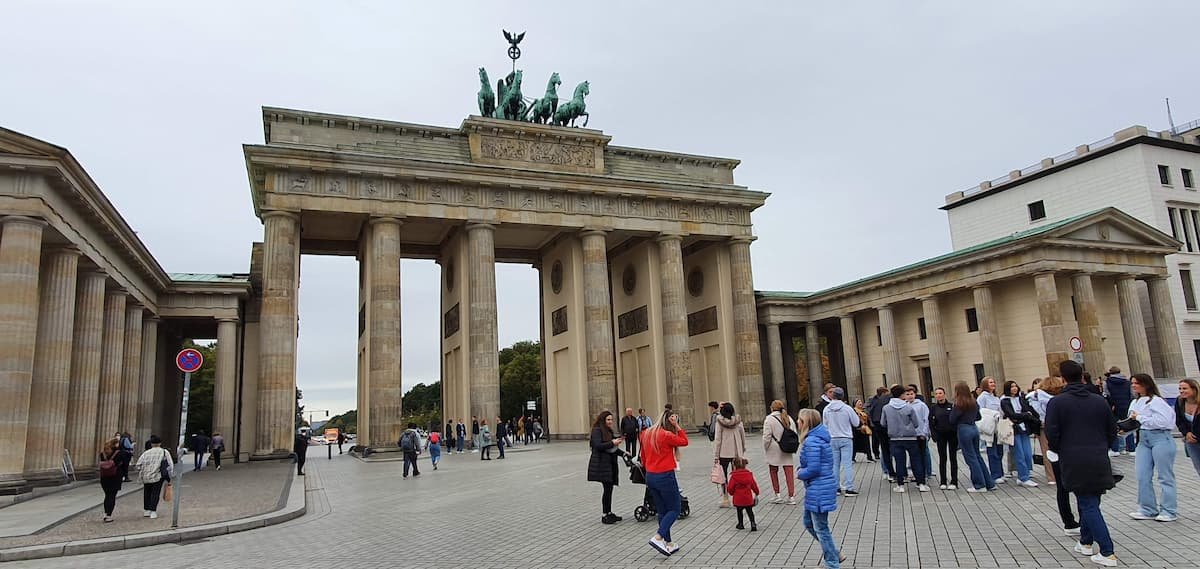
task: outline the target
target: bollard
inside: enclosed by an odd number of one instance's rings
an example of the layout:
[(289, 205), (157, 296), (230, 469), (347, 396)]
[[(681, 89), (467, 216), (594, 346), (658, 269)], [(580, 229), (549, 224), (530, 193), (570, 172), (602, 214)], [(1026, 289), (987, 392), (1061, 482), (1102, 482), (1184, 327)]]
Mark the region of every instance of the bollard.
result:
[(332, 458), (332, 445), (327, 444), (328, 455), (328, 459), (331, 460)]

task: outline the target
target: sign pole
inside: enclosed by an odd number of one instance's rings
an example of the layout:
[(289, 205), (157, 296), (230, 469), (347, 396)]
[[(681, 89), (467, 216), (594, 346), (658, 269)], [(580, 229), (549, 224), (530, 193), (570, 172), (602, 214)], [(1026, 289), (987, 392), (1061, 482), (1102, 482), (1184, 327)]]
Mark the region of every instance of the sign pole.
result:
[[(191, 377), (192, 373), (201, 369), (203, 362), (203, 355), (193, 348), (187, 348), (180, 351), (176, 357), (177, 368), (184, 373), (184, 381), (178, 442), (177, 451), (184, 446), (187, 424), (187, 418), (189, 402)], [(178, 526), (182, 487), (181, 482), (184, 470), (181, 464), (177, 464), (174, 480), (168, 482), (173, 486), (172, 528), (177, 528)]]

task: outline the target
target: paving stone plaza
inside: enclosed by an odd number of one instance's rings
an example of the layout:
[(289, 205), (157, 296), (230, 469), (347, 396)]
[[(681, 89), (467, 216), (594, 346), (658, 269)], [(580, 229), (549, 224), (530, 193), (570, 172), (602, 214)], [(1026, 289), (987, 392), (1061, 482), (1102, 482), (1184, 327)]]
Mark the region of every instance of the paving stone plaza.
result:
[[(308, 514), (281, 525), (178, 545), (166, 545), (108, 553), (4, 564), (16, 568), (153, 566), (169, 559), (173, 567), (396, 567), (599, 568), (660, 566), (683, 567), (820, 567), (820, 546), (802, 530), (802, 506), (764, 505), (758, 507), (759, 532), (737, 531), (733, 509), (718, 509), (714, 486), (708, 482), (709, 442), (693, 435), (693, 446), (685, 450), (680, 486), (691, 501), (691, 516), (676, 523), (674, 533), (682, 551), (666, 559), (645, 544), (654, 531), (652, 522), (637, 523), (632, 516), (645, 488), (623, 479), (614, 496), (614, 510), (626, 519), (611, 527), (599, 523), (599, 485), (584, 482), (588, 453), (585, 442), (556, 442), (533, 451), (510, 453), (505, 461), (483, 462), (471, 453), (446, 457), (437, 472), (423, 459), (421, 477), (402, 480), (400, 462), (365, 463), (346, 454), (327, 461), (319, 452), (306, 466)], [(848, 559), (844, 567), (956, 568), (985, 567), (1088, 567), (1091, 563), (1071, 552), (1072, 538), (1063, 535), (1055, 510), (1053, 487), (1021, 488), (1009, 483), (986, 495), (939, 491), (893, 494), (874, 464), (857, 463), (855, 477), (861, 496), (840, 499), (839, 510), (830, 517), (834, 535)], [(1103, 508), (1123, 567), (1193, 567), (1200, 542), (1195, 532), (1200, 485), (1181, 451), (1176, 469), (1179, 481), (1180, 514), (1178, 523), (1139, 522), (1127, 517), (1137, 500), (1132, 457), (1117, 457), (1113, 465), (1128, 477), (1104, 498)], [(750, 458), (759, 485), (769, 493), (769, 481), (758, 445), (751, 445)]]

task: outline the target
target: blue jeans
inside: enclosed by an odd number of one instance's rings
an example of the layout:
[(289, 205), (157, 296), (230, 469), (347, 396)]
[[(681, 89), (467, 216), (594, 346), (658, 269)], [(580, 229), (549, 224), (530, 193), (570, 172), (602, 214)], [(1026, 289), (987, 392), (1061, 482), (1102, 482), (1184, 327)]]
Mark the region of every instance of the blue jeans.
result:
[(833, 450), (834, 470), (838, 483), (838, 488), (846, 490), (854, 490), (853, 469), (853, 438), (831, 438), (831, 445)]
[(504, 437), (497, 438), (497, 445), (499, 452), (499, 458), (504, 458), (505, 454), (504, 452), (505, 442)]
[[(1135, 462), (1135, 471), (1138, 483), (1138, 498), (1140, 513), (1151, 516), (1162, 514), (1177, 516), (1176, 481), (1173, 468), (1177, 450), (1170, 430), (1151, 430), (1141, 429)], [(1161, 491), (1161, 501), (1157, 501), (1153, 485), (1153, 476), (1156, 470)]]
[(959, 441), (959, 446), (969, 470), (972, 484), (975, 489), (991, 489), (995, 487), (994, 479), (990, 477), (984, 464), (980, 452), (980, 437), (977, 425), (970, 423), (963, 423), (957, 426), (957, 433)]
[(993, 445), (987, 448), (989, 475), (992, 480), (996, 480), (1003, 479), (1005, 475), (1004, 470), (1003, 456), (1004, 446), (997, 440)]
[(663, 473), (646, 473), (646, 484), (654, 503), (659, 523), (658, 534), (664, 541), (669, 543), (673, 541), (670, 532), (671, 527), (678, 517), (681, 506), (680, 492), (674, 470)]
[(1014, 444), (1012, 447), (1012, 452), (1018, 475), (1019, 481), (1026, 481), (1030, 480), (1033, 461), (1032, 443), (1030, 438), (1027, 433), (1016, 433), (1014, 439)]
[(441, 448), (440, 444), (430, 444), (429, 449), (431, 461), (432, 464), (435, 465), (440, 462), (441, 452)]
[(913, 474), (917, 484), (925, 484), (926, 478), (924, 459), (918, 455), (919, 442), (915, 440), (900, 440), (892, 439), (890, 443), (895, 463), (896, 484), (903, 487), (907, 471), (906, 456), (908, 463), (912, 464)]
[(457, 435), (457, 441), (456, 450), (460, 453), (462, 453), (464, 449), (465, 437), (462, 435)]
[(1200, 443), (1185, 443), (1185, 451), (1190, 459), (1199, 477), (1200, 475)]
[(821, 545), (826, 567), (830, 569), (840, 569), (840, 553), (834, 541), (828, 522), (828, 513), (821, 513), (805, 510), (803, 520), (806, 529)]
[[(1117, 437), (1111, 445), (1110, 450), (1114, 452), (1118, 452), (1123, 450), (1128, 451), (1134, 451), (1136, 443), (1135, 434), (1131, 432), (1124, 437)], [(1122, 420), (1128, 417), (1130, 405), (1127, 403), (1122, 405), (1118, 405), (1114, 411), (1114, 415), (1118, 421)]]
[(1076, 494), (1077, 501), (1080, 512), (1080, 544), (1085, 545), (1097, 544), (1101, 555), (1108, 556), (1114, 554), (1114, 546), (1100, 507), (1101, 495)]

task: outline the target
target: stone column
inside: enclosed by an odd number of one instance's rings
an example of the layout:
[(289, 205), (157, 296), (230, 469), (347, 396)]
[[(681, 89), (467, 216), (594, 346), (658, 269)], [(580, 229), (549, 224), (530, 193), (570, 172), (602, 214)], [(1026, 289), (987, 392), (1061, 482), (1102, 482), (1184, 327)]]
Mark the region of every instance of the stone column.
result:
[(1164, 368), (1162, 372), (1168, 379), (1177, 380), (1187, 376), (1168, 282), (1165, 277), (1154, 277), (1146, 279), (1152, 313), (1152, 318), (1159, 340), (1162, 361)]
[(26, 436), (38, 325), (39, 269), (44, 221), (20, 216), (10, 216), (0, 219), (0, 320), (5, 327), (0, 336), (0, 437), (0, 494), (11, 494), (21, 492), (27, 489), (23, 475), (25, 458)]
[(865, 403), (864, 389), (859, 352), (855, 319), (854, 315), (844, 315), (840, 317), (842, 349), (849, 398), (851, 405), (855, 399), (862, 398)]
[(884, 371), (886, 378), (883, 386), (888, 388), (892, 385), (903, 384), (902, 369), (902, 364), (895, 331), (894, 315), (890, 306), (883, 306), (878, 309), (878, 316), (883, 346), (884, 362)]
[(96, 424), (93, 432), (92, 453), (97, 452), (104, 441), (112, 437), (119, 428), (121, 405), (121, 393), (123, 386), (123, 364), (125, 325), (127, 296), (123, 289), (115, 288), (107, 292), (105, 297), (103, 327), (103, 340), (101, 352), (101, 365)]
[(752, 424), (760, 422), (766, 414), (760, 346), (758, 335), (757, 311), (751, 266), (750, 245), (752, 238), (746, 237), (732, 238), (729, 244), (733, 323), (736, 358), (737, 389), (743, 416)]
[(144, 443), (153, 432), (155, 386), (157, 379), (158, 328), (159, 318), (153, 315), (143, 318), (141, 356), (141, 372), (139, 382), (139, 389), (140, 393), (137, 418), (136, 445), (137, 449), (144, 448)]
[(1105, 369), (1105, 358), (1102, 342), (1102, 337), (1091, 275), (1087, 273), (1077, 273), (1072, 278), (1075, 300), (1075, 310), (1079, 331), (1079, 336), (1084, 344), (1083, 356), (1085, 369), (1095, 376), (1102, 373)]
[(767, 343), (771, 377), (771, 399), (786, 402), (786, 392), (784, 386), (784, 365), (780, 326), (776, 323), (768, 323), (766, 327)]
[(106, 274), (100, 269), (83, 274), (77, 286), (74, 315), (69, 389), (65, 427), (65, 447), (71, 455), (77, 478), (94, 478), (96, 474), (96, 431), (104, 316)]
[(299, 217), (294, 213), (279, 211), (264, 212), (263, 287), (260, 321), (260, 356), (256, 446), (252, 459), (262, 460), (285, 457), (292, 451), (295, 431), (295, 373), (296, 359), (298, 271), (300, 242)]
[(395, 449), (401, 433), (401, 400), (402, 396), (401, 371), (400, 239), (401, 221), (395, 218), (377, 218), (370, 221), (371, 256), (370, 289), (368, 310), (370, 324), (369, 355), (369, 440), (364, 442), (373, 449)]
[(499, 414), (499, 393), (498, 344), (495, 272), (494, 225), (483, 223), (472, 223), (467, 226), (468, 236), (468, 268), (470, 276), (469, 297), (470, 403), (470, 414), (482, 419), (492, 420)]
[(237, 335), (238, 320), (230, 318), (222, 318), (217, 321), (217, 342), (212, 433), (220, 433), (226, 440), (225, 457), (233, 454), (234, 429), (236, 407)]
[(659, 249), (663, 341), (668, 401), (679, 415), (682, 423), (686, 425), (694, 425), (694, 397), (687, 325), (687, 318), (684, 291), (684, 278), (681, 245), (683, 236), (664, 234), (656, 239)]
[(998, 384), (1003, 382), (1005, 377), (1002, 348), (999, 336), (997, 320), (993, 305), (990, 285), (981, 285), (973, 288), (973, 294), (980, 337), (981, 352), (986, 376), (991, 376), (996, 379)]
[(607, 257), (607, 243), (604, 230), (588, 230), (581, 233), (583, 255), (584, 321), (588, 376), (587, 381), (588, 408), (589, 416), (596, 417), (603, 409), (616, 410), (616, 381), (612, 315)]
[(930, 361), (931, 373), (934, 387), (942, 387), (946, 389), (948, 394), (952, 392), (947, 348), (945, 343), (944, 330), (941, 322), (939, 304), (936, 296), (929, 296), (921, 299)]
[(822, 371), (818, 328), (815, 322), (807, 322), (805, 326), (805, 353), (809, 382), (810, 407), (815, 407), (824, 393), (824, 381)]
[(1144, 373), (1153, 375), (1149, 346), (1135, 277), (1131, 275), (1123, 275), (1118, 278), (1116, 283), (1121, 323), (1125, 344), (1129, 369), (1128, 373)]
[(24, 479), (34, 485), (52, 485), (62, 483), (61, 465), (65, 446), (65, 426), (68, 403), (78, 263), (80, 252), (72, 246), (50, 252), (43, 260), (40, 288), (39, 315), (25, 454)]
[(138, 413), (140, 406), (141, 387), (140, 382), (142, 368), (141, 364), (143, 317), (143, 308), (140, 304), (128, 303), (126, 309), (122, 372), (123, 379), (122, 386), (120, 415), (118, 427), (121, 432), (135, 432), (137, 427)]
[(1059, 302), (1055, 273), (1051, 272), (1042, 272), (1034, 275), (1034, 281), (1038, 305), (1044, 349), (1048, 373), (1056, 376), (1059, 372), (1059, 364), (1063, 361), (1071, 359), (1066, 350), (1066, 340), (1062, 320), (1062, 312)]

